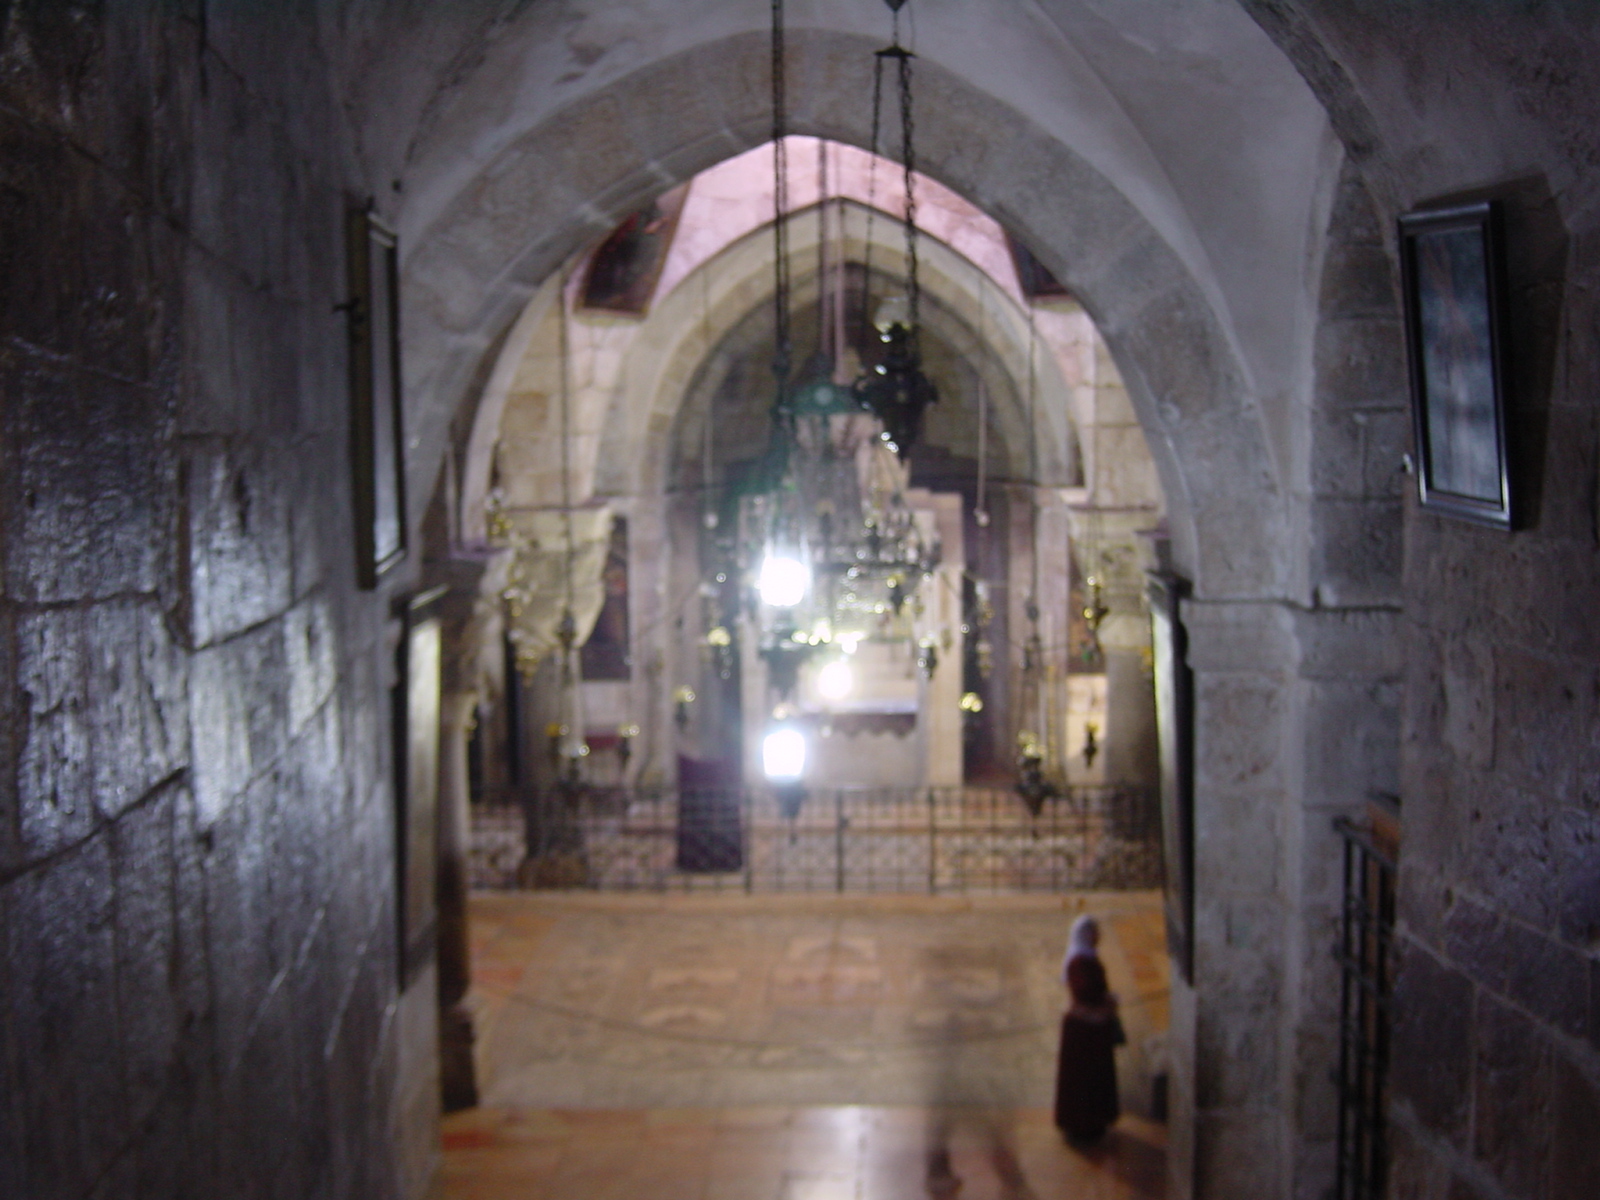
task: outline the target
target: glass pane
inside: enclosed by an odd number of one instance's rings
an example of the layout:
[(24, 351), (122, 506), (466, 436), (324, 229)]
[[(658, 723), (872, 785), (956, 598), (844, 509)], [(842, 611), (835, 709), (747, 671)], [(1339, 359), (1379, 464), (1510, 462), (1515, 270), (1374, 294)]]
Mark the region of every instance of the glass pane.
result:
[(1484, 239), (1480, 230), (1476, 227), (1427, 233), (1417, 238), (1415, 250), (1422, 347), (1422, 366), (1427, 406), (1427, 434), (1432, 489), (1497, 504), (1501, 499), (1500, 450), (1496, 420), (1489, 298)]

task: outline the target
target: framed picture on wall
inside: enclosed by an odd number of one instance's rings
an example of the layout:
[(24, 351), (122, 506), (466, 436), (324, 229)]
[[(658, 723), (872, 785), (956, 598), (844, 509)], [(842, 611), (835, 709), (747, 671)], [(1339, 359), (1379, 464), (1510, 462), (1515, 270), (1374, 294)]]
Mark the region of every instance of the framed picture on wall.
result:
[(1159, 801), (1161, 817), (1165, 913), (1169, 953), (1175, 968), (1186, 982), (1193, 983), (1194, 838), (1193, 769), (1194, 719), (1192, 675), (1188, 664), (1186, 632), (1181, 619), (1181, 600), (1187, 592), (1187, 582), (1172, 575), (1151, 573), (1147, 583), (1151, 627), (1159, 757)]
[(1507, 443), (1503, 279), (1500, 251), (1500, 214), (1493, 200), (1408, 214), (1398, 224), (1420, 504), (1426, 508), (1501, 528), (1510, 528), (1514, 519)]
[(395, 609), (402, 626), (396, 653), (397, 674), (393, 697), (393, 729), (397, 866), (397, 900), (401, 986), (408, 986), (433, 955), (436, 935), (436, 883), (441, 684), (441, 627), (437, 609), (445, 588), (436, 588), (398, 602)]
[(358, 581), (361, 588), (375, 589), (381, 576), (405, 557), (406, 545), (397, 236), (367, 209), (350, 211), (347, 226), (349, 300), (344, 307), (348, 317), (350, 361), (350, 438)]

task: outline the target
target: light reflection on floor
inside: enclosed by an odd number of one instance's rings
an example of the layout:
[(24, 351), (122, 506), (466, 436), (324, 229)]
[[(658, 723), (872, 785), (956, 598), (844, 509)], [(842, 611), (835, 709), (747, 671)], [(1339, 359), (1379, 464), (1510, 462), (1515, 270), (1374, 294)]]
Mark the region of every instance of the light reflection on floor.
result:
[(474, 969), (483, 1107), (447, 1118), (439, 1196), (451, 1200), (650, 1198), (712, 1200), (896, 1200), (900, 1197), (1030, 1200), (1059, 1196), (1128, 1200), (1162, 1195), (1164, 1130), (1138, 1115), (1126, 1116), (1103, 1146), (1086, 1153), (1066, 1147), (1049, 1121), (1048, 1102), (1060, 992), (1055, 973), (1068, 925), (1085, 906), (1105, 917), (1107, 971), (1124, 1001), (1131, 1044), (1119, 1063), (1126, 1106), (1137, 1112), (1148, 1103), (1148, 1074), (1166, 1024), (1166, 979), (1158, 896), (1143, 894), (978, 899), (907, 897), (653, 897), (538, 894), (481, 896), (473, 900)]

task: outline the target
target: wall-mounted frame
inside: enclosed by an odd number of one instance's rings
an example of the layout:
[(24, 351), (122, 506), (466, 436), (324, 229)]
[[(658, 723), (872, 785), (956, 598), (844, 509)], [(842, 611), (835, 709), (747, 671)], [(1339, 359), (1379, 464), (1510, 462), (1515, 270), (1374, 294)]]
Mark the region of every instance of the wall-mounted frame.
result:
[(1399, 218), (1399, 242), (1420, 504), (1426, 508), (1499, 528), (1511, 528), (1514, 515), (1507, 440), (1503, 270), (1499, 208), (1492, 200), (1415, 212)]
[(1163, 849), (1165, 915), (1169, 953), (1176, 970), (1188, 984), (1193, 982), (1194, 891), (1194, 709), (1192, 676), (1187, 657), (1187, 634), (1181, 618), (1181, 600), (1187, 593), (1187, 582), (1173, 575), (1152, 572), (1146, 577), (1150, 613), (1160, 772), (1159, 787)]
[(350, 359), (350, 437), (358, 585), (365, 589), (375, 589), (381, 576), (404, 558), (406, 546), (398, 255), (397, 238), (370, 210), (356, 209), (347, 214), (348, 303), (344, 306), (348, 318)]
[(401, 987), (407, 987), (434, 955), (437, 926), (436, 893), (442, 636), (437, 604), (447, 590), (441, 587), (396, 601), (395, 613), (402, 627), (396, 651), (396, 680), (393, 696), (393, 727), (397, 868), (397, 906)]

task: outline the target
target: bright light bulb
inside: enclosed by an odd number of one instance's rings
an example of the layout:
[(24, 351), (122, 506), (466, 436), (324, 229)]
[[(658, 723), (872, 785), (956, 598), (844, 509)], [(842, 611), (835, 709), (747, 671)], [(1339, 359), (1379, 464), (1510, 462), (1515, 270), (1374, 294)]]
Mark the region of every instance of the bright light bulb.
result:
[(794, 558), (782, 556), (769, 556), (764, 559), (758, 576), (757, 589), (763, 603), (773, 607), (783, 608), (798, 605), (804, 598), (810, 582), (809, 571), (805, 564)]
[(768, 733), (763, 740), (762, 748), (763, 770), (768, 779), (778, 782), (796, 782), (803, 773), (806, 755), (806, 744), (804, 736), (799, 730), (791, 727), (779, 727)]
[(826, 700), (835, 702), (840, 701), (849, 695), (853, 688), (853, 673), (849, 664), (842, 660), (835, 660), (822, 667), (817, 676), (816, 685), (818, 693)]

